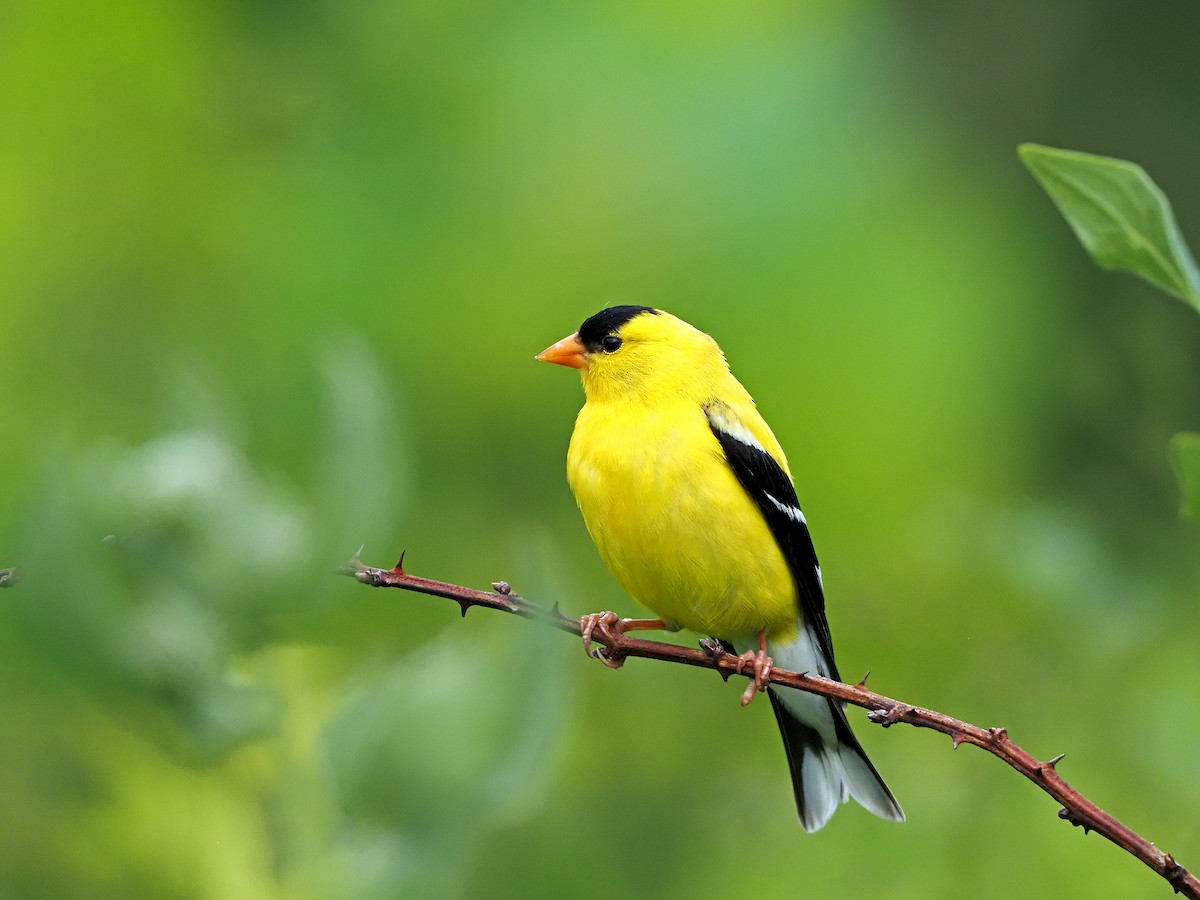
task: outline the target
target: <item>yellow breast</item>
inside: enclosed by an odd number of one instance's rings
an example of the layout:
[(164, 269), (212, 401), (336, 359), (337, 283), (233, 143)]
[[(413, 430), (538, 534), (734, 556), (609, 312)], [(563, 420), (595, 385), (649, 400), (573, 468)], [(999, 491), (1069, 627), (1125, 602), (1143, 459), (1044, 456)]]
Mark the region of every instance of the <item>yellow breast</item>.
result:
[(625, 590), (637, 601), (663, 619), (699, 633), (734, 640), (765, 630), (769, 636), (784, 636), (794, 631), (798, 620), (795, 588), (785, 561), (764, 520), (729, 468), (700, 408), (692, 404), (651, 408), (635, 403), (587, 403), (579, 415), (568, 454), (568, 477), (589, 532), (606, 564)]

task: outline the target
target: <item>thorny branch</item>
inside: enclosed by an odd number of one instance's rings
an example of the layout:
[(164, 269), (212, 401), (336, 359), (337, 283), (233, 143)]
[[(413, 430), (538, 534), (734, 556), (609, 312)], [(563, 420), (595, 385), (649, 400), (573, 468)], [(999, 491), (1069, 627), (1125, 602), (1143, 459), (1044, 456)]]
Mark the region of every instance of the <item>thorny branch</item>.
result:
[[(830, 697), (868, 710), (868, 719), (886, 728), (899, 722), (948, 734), (955, 748), (964, 743), (977, 746), (1008, 764), (1061, 804), (1059, 817), (1088, 831), (1096, 832), (1145, 863), (1185, 897), (1200, 900), (1200, 880), (1166, 853), (1099, 808), (1061, 778), (1056, 768), (1063, 755), (1042, 762), (1012, 741), (1003, 727), (985, 728), (869, 691), (863, 683), (849, 685), (817, 676), (774, 668), (769, 676), (771, 682)], [(538, 606), (512, 592), (506, 582), (493, 583), (493, 593), (414, 576), (403, 571), (403, 556), (392, 570), (365, 566), (357, 555), (342, 568), (344, 573), (374, 587), (390, 587), (452, 599), (460, 605), (463, 616), (474, 605), (534, 619), (569, 633), (581, 634), (581, 620), (561, 614), (556, 604), (551, 610)], [(709, 648), (697, 649), (636, 638), (616, 632), (597, 631), (592, 638), (604, 647), (592, 653), (613, 665), (629, 657), (640, 657), (717, 670), (725, 679), (739, 671), (738, 657)]]

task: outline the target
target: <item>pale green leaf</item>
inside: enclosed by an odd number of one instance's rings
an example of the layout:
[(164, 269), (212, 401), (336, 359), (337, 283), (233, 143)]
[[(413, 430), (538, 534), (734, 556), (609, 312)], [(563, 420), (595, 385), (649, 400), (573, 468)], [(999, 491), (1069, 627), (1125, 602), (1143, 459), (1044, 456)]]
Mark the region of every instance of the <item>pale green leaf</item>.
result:
[(1025, 143), (1018, 148), (1019, 157), (1042, 185), (1090, 255), (1103, 268), (1131, 272), (1200, 310), (1200, 273), (1176, 223), (1168, 199), (1140, 166), (1123, 160)]
[(1200, 434), (1192, 433), (1178, 433), (1170, 441), (1170, 453), (1173, 467), (1180, 486), (1180, 502), (1181, 514), (1200, 519)]

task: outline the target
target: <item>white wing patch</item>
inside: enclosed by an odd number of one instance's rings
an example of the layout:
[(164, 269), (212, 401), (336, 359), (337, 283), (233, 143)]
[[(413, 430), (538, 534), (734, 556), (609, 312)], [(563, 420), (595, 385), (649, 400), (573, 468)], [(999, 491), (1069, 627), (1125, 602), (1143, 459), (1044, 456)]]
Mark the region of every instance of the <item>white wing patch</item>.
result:
[(715, 427), (739, 442), (762, 452), (768, 453), (755, 436), (741, 422), (726, 415), (719, 406), (715, 404), (706, 408), (706, 413), (711, 424)]
[(806, 525), (806, 519), (801, 509), (796, 506), (783, 503), (770, 494), (764, 492), (764, 496), (769, 500), (776, 509), (786, 515), (788, 518), (797, 523)]

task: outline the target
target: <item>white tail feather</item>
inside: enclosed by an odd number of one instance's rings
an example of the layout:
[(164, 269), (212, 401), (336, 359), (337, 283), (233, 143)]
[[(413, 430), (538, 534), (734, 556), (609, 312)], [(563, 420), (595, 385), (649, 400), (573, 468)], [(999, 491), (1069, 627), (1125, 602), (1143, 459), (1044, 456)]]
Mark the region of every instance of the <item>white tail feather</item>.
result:
[[(903, 811), (868, 759), (851, 730), (840, 707), (821, 696), (784, 687), (772, 686), (770, 691), (791, 766), (801, 822), (806, 831), (813, 832), (824, 826), (839, 806), (851, 797), (873, 814), (892, 821), (904, 821)], [(768, 652), (778, 667), (827, 676), (832, 670), (818, 650), (816, 641), (802, 628), (798, 637), (785, 644), (768, 643)]]
[(857, 802), (876, 816), (893, 821), (904, 821), (905, 817), (903, 811), (883, 781), (871, 765), (860, 747), (840, 745), (838, 749), (838, 756), (844, 777), (844, 785)]

